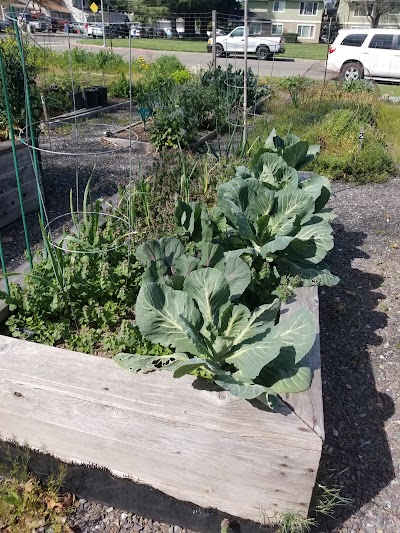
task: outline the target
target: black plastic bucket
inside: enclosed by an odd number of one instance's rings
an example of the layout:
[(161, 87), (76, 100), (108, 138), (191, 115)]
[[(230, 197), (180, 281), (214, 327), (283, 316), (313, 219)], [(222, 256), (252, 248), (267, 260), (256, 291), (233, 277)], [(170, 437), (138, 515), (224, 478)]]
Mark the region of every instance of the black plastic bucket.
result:
[(107, 104), (107, 98), (108, 94), (107, 91), (107, 87), (101, 86), (94, 86), (93, 88), (97, 89), (98, 91), (98, 105), (102, 106), (106, 106)]
[[(84, 95), (82, 91), (79, 91), (75, 92), (75, 105), (77, 110), (85, 108), (86, 106)], [(72, 94), (71, 95), (71, 101), (73, 104), (73, 99), (74, 101)]]
[(98, 107), (99, 105), (99, 93), (97, 89), (95, 88), (84, 89), (84, 97), (86, 105), (87, 108), (91, 108)]

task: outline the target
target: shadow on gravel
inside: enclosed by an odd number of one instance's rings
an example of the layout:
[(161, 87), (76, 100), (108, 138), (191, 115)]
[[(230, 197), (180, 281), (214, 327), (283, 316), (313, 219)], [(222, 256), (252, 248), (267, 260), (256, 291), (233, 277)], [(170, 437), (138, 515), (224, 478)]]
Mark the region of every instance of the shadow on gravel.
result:
[(386, 326), (387, 318), (385, 314), (376, 310), (384, 296), (378, 291), (384, 279), (380, 276), (352, 268), (352, 261), (357, 258), (369, 258), (360, 248), (367, 236), (360, 232), (346, 232), (342, 226), (335, 224), (335, 248), (328, 259), (332, 271), (342, 279), (338, 286), (320, 291), (321, 350), (326, 439), (318, 477), (319, 484), (330, 486), (342, 486), (341, 495), (352, 499), (352, 505), (334, 508), (334, 518), (319, 517), (319, 531), (333, 532), (354, 513), (378, 494), (395, 476), (390, 450), (383, 423), (394, 414), (394, 403), (388, 395), (380, 393), (376, 390), (373, 372), (369, 357), (368, 346), (379, 346), (383, 342), (377, 331)]
[[(29, 471), (35, 473), (38, 478), (45, 482), (51, 474), (58, 472), (61, 465), (66, 467), (66, 477), (62, 487), (62, 491), (76, 494), (78, 498), (101, 503), (105, 505), (171, 525), (177, 525), (201, 533), (216, 533), (221, 531), (221, 522), (225, 519), (229, 519), (229, 526), (228, 533), (276, 533), (277, 529), (273, 527), (264, 527), (259, 524), (236, 518), (212, 508), (204, 508), (170, 497), (148, 485), (136, 483), (128, 479), (116, 478), (107, 470), (76, 464), (65, 464), (42, 451), (40, 452), (29, 450)], [(0, 441), (0, 463), (6, 465), (12, 464), (16, 457), (26, 457), (26, 448)], [(96, 525), (101, 524), (101, 518), (97, 512), (86, 521), (84, 527), (78, 526), (73, 527), (74, 533), (85, 533), (89, 531), (97, 531)]]

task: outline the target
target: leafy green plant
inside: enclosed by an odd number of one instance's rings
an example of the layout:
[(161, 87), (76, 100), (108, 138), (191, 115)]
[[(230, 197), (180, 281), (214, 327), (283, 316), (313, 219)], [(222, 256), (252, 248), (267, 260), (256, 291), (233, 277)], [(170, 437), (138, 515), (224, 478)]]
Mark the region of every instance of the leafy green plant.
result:
[(29, 533), (39, 528), (46, 528), (58, 533), (66, 532), (66, 519), (69, 513), (73, 508), (73, 497), (68, 494), (61, 495), (60, 490), (66, 476), (65, 468), (61, 468), (57, 474), (49, 477), (45, 486), (29, 471), (30, 454), (24, 449), (22, 454), (14, 459), (9, 455), (7, 463), (0, 465), (3, 476), (0, 480), (0, 528), (9, 533)]
[(297, 108), (300, 104), (307, 90), (314, 82), (310, 78), (303, 76), (298, 75), (296, 76), (291, 76), (284, 78), (280, 82), (280, 86), (288, 91), (292, 102), (293, 106)]
[(346, 92), (351, 93), (372, 93), (374, 90), (374, 86), (372, 82), (367, 80), (362, 79), (360, 80), (348, 80), (343, 82), (339, 85), (340, 89)]
[[(220, 104), (224, 102), (229, 109), (243, 105), (244, 87), (244, 72), (240, 69), (234, 69), (230, 63), (225, 70), (220, 65), (215, 69), (210, 69), (204, 72), (202, 76), (202, 85), (206, 87), (211, 86), (215, 88), (217, 92)], [(256, 101), (270, 93), (270, 87), (259, 83), (258, 75), (257, 77), (250, 67), (247, 72), (248, 104), (250, 106), (254, 105)]]
[[(14, 34), (10, 33), (0, 40), (0, 50), (3, 60), (8, 91), (10, 107), (14, 123), (13, 126), (16, 134), (20, 128), (24, 128), (26, 124), (25, 82), (20, 55), (16, 38)], [(27, 74), (27, 86), (29, 87), (31, 102), (32, 118), (35, 129), (42, 113), (42, 109), (39, 92), (36, 83), (36, 78), (38, 71), (38, 67), (36, 61), (36, 55), (32, 50), (33, 46), (24, 44), (25, 63)], [(0, 124), (1, 136), (3, 140), (8, 139), (9, 133), (9, 128), (7, 118), (3, 93), (0, 90)]]
[[(136, 303), (136, 319), (140, 332), (148, 339), (176, 351), (165, 360), (159, 357), (143, 358), (128, 354), (119, 354), (114, 358), (121, 366), (132, 371), (152, 370), (158, 367), (172, 369), (176, 378), (201, 369), (219, 386), (239, 398), (252, 399), (257, 398), (271, 407), (278, 405), (276, 395), (283, 392), (293, 392), (305, 390), (310, 386), (312, 375), (310, 368), (302, 361), (314, 342), (315, 330), (311, 314), (306, 311), (299, 311), (281, 323), (275, 324), (279, 308), (278, 300), (250, 311), (245, 305), (233, 303), (232, 287), (223, 271), (216, 267), (205, 267), (190, 272), (184, 279), (182, 290), (178, 290), (164, 283), (149, 282), (142, 285)], [(232, 257), (227, 257), (224, 266), (229, 271)], [(238, 279), (243, 281), (239, 275), (232, 282), (237, 286)]]
[(218, 190), (218, 205), (232, 230), (223, 245), (243, 250), (242, 253), (261, 258), (277, 268), (280, 275), (288, 275), (299, 276), (304, 285), (316, 284), (335, 285), (339, 280), (330, 273), (328, 267), (323, 261), (327, 253), (333, 246), (332, 229), (329, 223), (333, 217), (330, 210), (324, 209), (330, 193), (329, 184), (325, 178), (314, 176), (301, 183), (299, 187), (289, 186), (279, 190), (272, 190), (264, 186), (263, 181), (255, 178), (243, 179), (239, 177), (221, 185)]
[(150, 137), (152, 142), (157, 150), (161, 150), (164, 146), (168, 148), (178, 149), (179, 146), (186, 147), (192, 139), (195, 127), (194, 119), (188, 115), (183, 107), (172, 107), (158, 108), (153, 116), (153, 121), (150, 128)]
[(293, 134), (286, 134), (283, 138), (278, 135), (274, 128), (267, 138), (263, 148), (259, 149), (253, 158), (252, 163), (255, 173), (261, 174), (264, 170), (266, 164), (270, 160), (272, 165), (271, 172), (275, 166), (279, 169), (283, 170), (284, 166), (277, 158), (270, 156), (262, 157), (264, 153), (272, 152), (281, 156), (286, 165), (295, 169), (300, 170), (312, 162), (320, 151), (320, 145), (317, 144), (311, 145), (306, 141), (301, 141), (300, 138)]
[(111, 82), (108, 86), (108, 89), (110, 96), (118, 98), (128, 98), (130, 91), (130, 86), (129, 81), (125, 74), (126, 73), (121, 73), (116, 81)]

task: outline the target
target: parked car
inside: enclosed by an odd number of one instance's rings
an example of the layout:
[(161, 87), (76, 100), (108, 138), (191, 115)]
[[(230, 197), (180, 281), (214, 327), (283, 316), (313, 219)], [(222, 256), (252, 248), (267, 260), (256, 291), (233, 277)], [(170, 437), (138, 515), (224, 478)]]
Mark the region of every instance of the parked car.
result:
[(12, 25), (10, 22), (11, 21), (4, 20), (0, 20), (0, 32), (3, 31), (7, 31), (5, 30), (13, 26)]
[(128, 38), (129, 36), (129, 27), (126, 23), (122, 23), (120, 24), (113, 24), (113, 29), (114, 33), (117, 38)]
[(180, 38), (180, 33), (175, 30), (173, 30), (169, 28), (168, 28), (164, 30), (167, 38), (172, 39)]
[(46, 18), (47, 26), (47, 31), (50, 32), (56, 33), (58, 29), (58, 19), (52, 18), (48, 18), (47, 20)]
[[(265, 60), (276, 54), (280, 54), (285, 52), (285, 41), (283, 37), (277, 36), (272, 36), (252, 35), (250, 34), (248, 38), (248, 43), (247, 54), (255, 54), (259, 60)], [(244, 25), (236, 28), (227, 35), (225, 36), (220, 36), (216, 38), (216, 53), (217, 57), (223, 57), (232, 53), (240, 54), (244, 52), (245, 47), (244, 30)], [(208, 39), (207, 51), (211, 53), (212, 49), (213, 39)]]
[(165, 30), (160, 28), (154, 28), (154, 37), (159, 38), (167, 38), (167, 35)]
[[(222, 36), (226, 35), (226, 32), (222, 29), (218, 29), (217, 28), (216, 33), (217, 38), (218, 36)], [(212, 37), (212, 31), (208, 31), (206, 32), (208, 37)]]
[(42, 32), (47, 31), (48, 27), (47, 21), (44, 19), (32, 19), (29, 23), (30, 30), (33, 32)]
[(356, 30), (339, 30), (338, 35), (329, 50), (327, 65), (327, 70), (340, 75), (343, 80), (357, 80), (363, 78), (382, 80), (400, 81), (400, 29), (358, 29)]
[(103, 25), (99, 23), (100, 24), (92, 24), (88, 26), (87, 31), (87, 36), (90, 37), (90, 36), (94, 39), (99, 38), (103, 38), (103, 32), (105, 33), (105, 37), (108, 38), (114, 38), (116, 35), (112, 25)]
[(131, 36), (134, 38), (153, 38), (155, 35), (154, 28), (148, 27), (137, 26), (131, 28)]

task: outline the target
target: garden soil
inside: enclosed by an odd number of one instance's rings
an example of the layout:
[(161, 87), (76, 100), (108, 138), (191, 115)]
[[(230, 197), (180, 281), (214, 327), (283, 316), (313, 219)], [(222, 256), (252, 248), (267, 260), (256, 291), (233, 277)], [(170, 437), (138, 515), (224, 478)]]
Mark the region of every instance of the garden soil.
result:
[[(351, 503), (334, 507), (332, 517), (320, 515), (316, 517), (319, 525), (313, 531), (332, 533), (398, 533), (400, 529), (400, 487), (398, 478), (400, 457), (400, 179), (394, 179), (386, 183), (357, 186), (336, 183), (330, 205), (338, 213), (334, 226), (336, 246), (329, 259), (333, 272), (341, 277), (341, 282), (337, 287), (320, 289), (321, 348), (326, 437), (318, 479), (318, 483), (327, 487), (341, 487), (341, 495)], [(150, 516), (142, 517), (98, 503), (80, 500), (76, 511), (69, 522), (75, 533), (101, 532), (106, 533), (132, 532), (153, 533), (191, 533), (178, 525), (168, 525), (153, 521)], [(322, 492), (317, 486), (316, 495)]]

